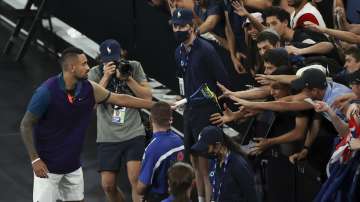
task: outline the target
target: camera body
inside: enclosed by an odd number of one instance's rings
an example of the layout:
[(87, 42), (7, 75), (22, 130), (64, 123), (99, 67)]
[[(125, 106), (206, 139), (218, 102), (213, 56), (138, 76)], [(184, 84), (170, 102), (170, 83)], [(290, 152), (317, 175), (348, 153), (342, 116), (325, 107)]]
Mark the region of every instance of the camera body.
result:
[(114, 61), (114, 65), (115, 65), (117, 70), (120, 72), (123, 77), (127, 77), (130, 76), (133, 70), (132, 66), (131, 66), (129, 61), (125, 60), (122, 60), (118, 61)]

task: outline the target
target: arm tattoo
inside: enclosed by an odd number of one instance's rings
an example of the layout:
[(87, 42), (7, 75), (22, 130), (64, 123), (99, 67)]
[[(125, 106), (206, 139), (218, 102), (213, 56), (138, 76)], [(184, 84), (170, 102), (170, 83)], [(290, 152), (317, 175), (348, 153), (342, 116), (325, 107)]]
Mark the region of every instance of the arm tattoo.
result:
[(38, 118), (30, 112), (27, 111), (24, 116), (21, 122), (20, 130), (22, 138), (28, 153), (31, 160), (38, 158), (38, 155), (36, 151), (34, 146), (33, 135), (33, 126), (38, 122)]

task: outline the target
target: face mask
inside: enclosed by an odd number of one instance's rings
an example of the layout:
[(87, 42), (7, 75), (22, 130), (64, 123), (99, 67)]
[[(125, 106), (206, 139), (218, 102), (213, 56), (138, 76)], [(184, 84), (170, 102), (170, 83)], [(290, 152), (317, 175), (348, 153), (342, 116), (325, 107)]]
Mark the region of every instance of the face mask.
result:
[(182, 42), (186, 41), (189, 37), (189, 35), (188, 30), (186, 31), (178, 31), (174, 32), (175, 40), (181, 43)]
[(217, 157), (218, 156), (214, 153), (207, 153), (206, 157), (209, 159), (216, 159)]

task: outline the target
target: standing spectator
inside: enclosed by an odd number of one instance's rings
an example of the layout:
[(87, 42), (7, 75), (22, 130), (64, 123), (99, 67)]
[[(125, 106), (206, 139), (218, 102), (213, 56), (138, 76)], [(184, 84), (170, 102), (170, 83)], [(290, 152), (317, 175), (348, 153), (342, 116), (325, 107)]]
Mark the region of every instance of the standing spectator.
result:
[[(102, 104), (97, 106), (97, 151), (99, 163), (102, 187), (109, 201), (114, 202), (121, 201), (121, 195), (117, 188), (117, 180), (122, 161), (125, 161), (128, 175), (132, 190), (132, 201), (139, 201), (140, 198), (135, 189), (140, 170), (141, 160), (145, 145), (145, 130), (141, 120), (139, 110), (130, 108), (121, 107), (109, 104)], [(120, 56), (121, 46), (116, 40), (109, 39), (100, 44), (100, 58), (101, 64), (92, 68), (89, 73), (89, 79), (112, 92), (131, 95), (148, 100), (152, 100), (151, 90), (147, 82), (145, 74), (139, 62), (122, 60)]]

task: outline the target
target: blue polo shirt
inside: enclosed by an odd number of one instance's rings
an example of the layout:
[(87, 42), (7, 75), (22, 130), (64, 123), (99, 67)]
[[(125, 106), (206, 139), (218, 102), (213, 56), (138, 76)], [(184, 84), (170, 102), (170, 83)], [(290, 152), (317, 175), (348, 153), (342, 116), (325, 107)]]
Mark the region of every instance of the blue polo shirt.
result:
[(60, 174), (64, 174), (72, 172), (81, 166), (80, 157), (85, 136), (88, 127), (95, 102), (92, 84), (87, 80), (81, 80), (77, 82), (76, 89), (73, 97), (68, 95), (65, 90), (65, 84), (62, 74), (50, 78), (46, 81), (37, 89), (28, 106), (27, 111), (38, 117), (38, 122), (34, 125), (33, 132), (35, 148), (39, 156), (45, 163), (50, 173)]
[(254, 175), (246, 161), (238, 154), (234, 152), (230, 152), (228, 159), (228, 162), (225, 166), (223, 163), (222, 167), (218, 166), (215, 171), (214, 166), (218, 162), (215, 160), (211, 160), (210, 164), (209, 173), (210, 183), (214, 182), (215, 177), (215, 186), (212, 184), (215, 194), (212, 195), (212, 199), (216, 202), (235, 202), (233, 201), (242, 202), (259, 202), (256, 192), (255, 187)]
[[(328, 82), (327, 88), (326, 88), (324, 96), (322, 100), (324, 102), (331, 106), (336, 99), (338, 97), (345, 94), (350, 93), (353, 91), (349, 88), (341, 84), (334, 82)], [(342, 120), (346, 120), (346, 116), (338, 109), (335, 110), (335, 111), (338, 117), (339, 116)], [(330, 122), (331, 120), (328, 114), (326, 113), (322, 113)]]
[[(36, 90), (30, 101), (30, 102), (27, 107), (27, 110), (37, 117), (40, 118), (44, 115), (49, 105), (49, 104), (51, 97), (49, 89), (49, 87), (45, 85), (40, 85)], [(57, 77), (57, 82), (61, 90), (65, 92), (65, 84), (62, 73), (60, 73)], [(77, 97), (78, 96), (80, 92), (82, 87), (82, 83), (78, 82), (76, 85), (75, 90), (75, 97)]]
[(216, 84), (217, 81), (221, 83), (226, 86), (230, 86), (229, 81), (229, 77), (222, 62), (222, 61), (212, 45), (208, 42), (201, 38), (196, 38), (191, 46), (190, 51), (186, 50), (185, 46), (181, 44), (176, 48), (175, 54), (176, 64), (180, 72), (184, 79), (185, 97), (189, 98), (202, 84), (207, 83), (210, 89), (218, 95), (221, 93)]
[(176, 134), (170, 131), (165, 131), (163, 132), (157, 132), (153, 134), (153, 137), (150, 143), (146, 148), (143, 156), (140, 175), (139, 179), (141, 182), (149, 187), (149, 193), (164, 194), (168, 193), (167, 171), (170, 166), (177, 161), (182, 161), (184, 156), (183, 157), (183, 152), (184, 148), (182, 139)]

